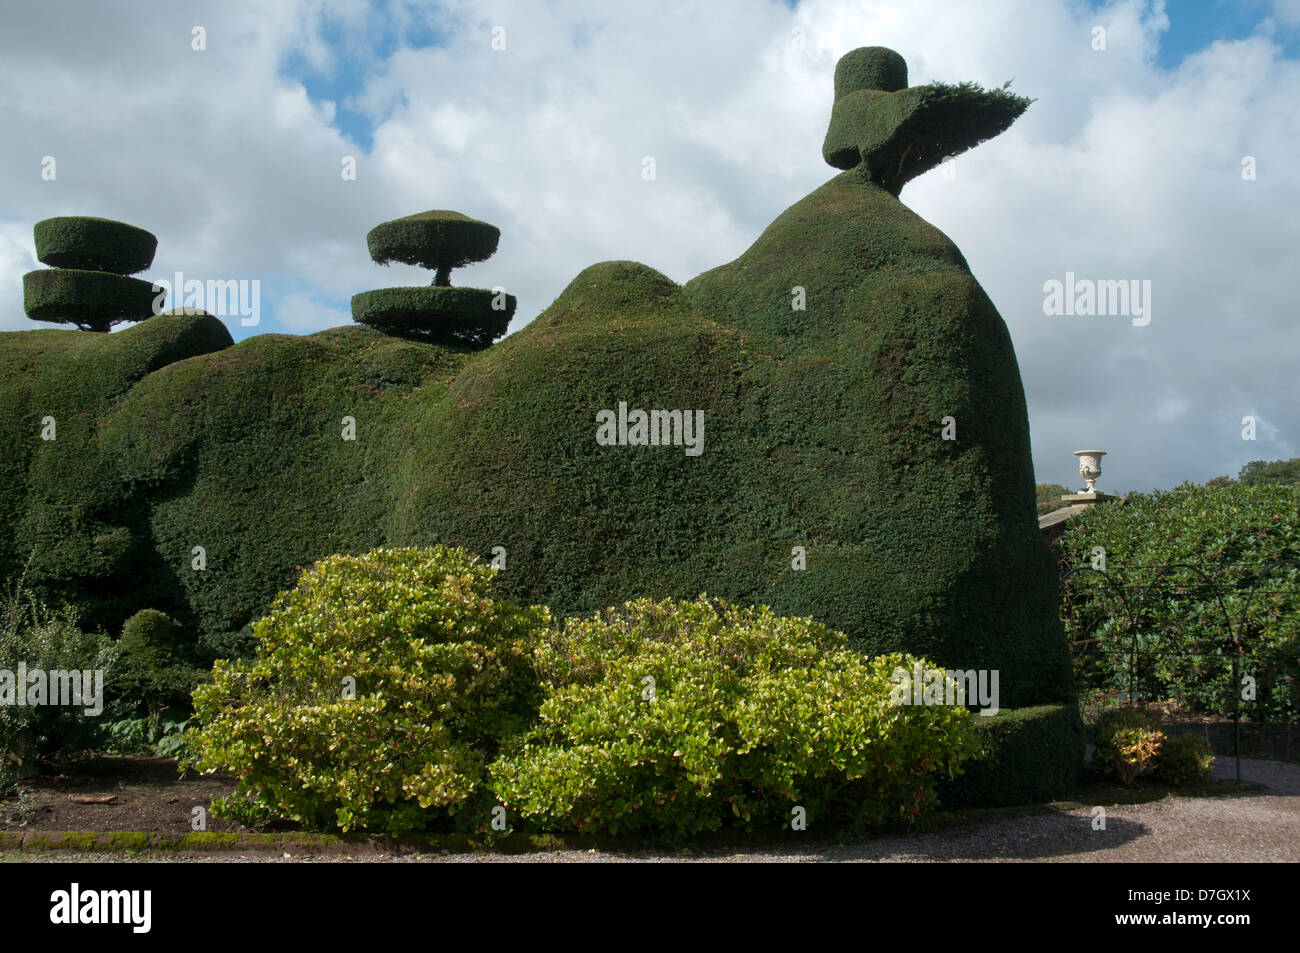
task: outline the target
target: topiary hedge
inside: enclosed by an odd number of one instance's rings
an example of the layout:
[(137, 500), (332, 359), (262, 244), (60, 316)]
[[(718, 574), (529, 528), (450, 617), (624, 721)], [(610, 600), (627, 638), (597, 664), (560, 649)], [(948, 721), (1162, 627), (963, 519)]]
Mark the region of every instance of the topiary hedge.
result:
[(978, 733), (982, 757), (966, 765), (961, 776), (941, 781), (937, 796), (944, 809), (1032, 804), (1061, 798), (1073, 792), (1083, 767), (1086, 738), (1082, 721), (1076, 706), (1071, 705), (1048, 705), (1001, 711), (996, 715), (974, 717), (974, 727)]
[(384, 266), (393, 261), (420, 266), (436, 271), (435, 286), (449, 286), (449, 270), (492, 257), (497, 249), (501, 232), (496, 227), (454, 211), (434, 210), (379, 224), (367, 234), (367, 246), (373, 261)]
[(129, 275), (145, 270), (151, 265), (157, 248), (157, 238), (146, 230), (120, 222), (96, 217), (75, 216), (52, 218), (37, 222), (33, 230), (38, 261), (56, 268), (90, 270)]
[(393, 288), (356, 294), (352, 300), (353, 319), (394, 335), (424, 339), (432, 342), (478, 348), (486, 347), (505, 333), (516, 306), (515, 297), (481, 289), (450, 289), (449, 275), (451, 268), (490, 257), (497, 248), (499, 229), (455, 212), (436, 210), (381, 224), (369, 233), (366, 240), (372, 257), (378, 264), (399, 261), (438, 270), (431, 288)]
[(907, 64), (897, 53), (879, 46), (851, 51), (838, 61), (835, 76), (835, 102), (823, 149), (824, 160), (834, 167), (847, 170), (860, 166), (869, 178), (896, 196), (906, 182), (930, 169), (949, 156), (955, 156), (1006, 130), (1033, 101), (1008, 92), (1009, 82), (999, 90), (986, 90), (971, 81), (956, 85), (937, 83), (907, 88)]
[[(517, 304), (515, 296), (482, 289), (423, 287), (399, 287), (362, 292), (352, 297), (352, 313), (355, 320), (388, 333), (452, 345), (486, 347), (505, 333)], [(496, 308), (493, 303), (499, 300), (504, 307)]]
[[(113, 334), (89, 335), (64, 328), (0, 334), (0, 405), (8, 411), (0, 416), (0, 482), (7, 490), (0, 495), (0, 579), (16, 578), (25, 571), (27, 584), (48, 603), (75, 605), (88, 626), (118, 633), (124, 621), (145, 603), (192, 622), (191, 608), (175, 588), (178, 563), (166, 563), (159, 553), (148, 499), (124, 482), (101, 437), (108, 418), (138, 383), (158, 370), (191, 356), (221, 350), (233, 343), (226, 326), (210, 315), (160, 316)], [(168, 416), (184, 416), (191, 396), (174, 390), (167, 395)], [(134, 441), (156, 445), (165, 438), (165, 430), (137, 430)]]
[(119, 322), (139, 320), (153, 315), (153, 303), (158, 294), (150, 282), (107, 272), (62, 268), (32, 271), (23, 275), (24, 310), (31, 319), (64, 323), (71, 323), (84, 330), (106, 332)]

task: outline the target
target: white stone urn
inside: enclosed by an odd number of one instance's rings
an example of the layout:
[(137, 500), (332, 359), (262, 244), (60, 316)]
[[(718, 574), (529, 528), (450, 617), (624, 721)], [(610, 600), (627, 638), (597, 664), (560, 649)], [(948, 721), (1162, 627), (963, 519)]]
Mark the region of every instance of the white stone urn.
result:
[(1079, 457), (1079, 467), (1081, 476), (1085, 478), (1087, 485), (1083, 492), (1096, 494), (1095, 480), (1101, 476), (1101, 457), (1105, 455), (1107, 451), (1093, 450), (1081, 450), (1073, 452), (1075, 456)]

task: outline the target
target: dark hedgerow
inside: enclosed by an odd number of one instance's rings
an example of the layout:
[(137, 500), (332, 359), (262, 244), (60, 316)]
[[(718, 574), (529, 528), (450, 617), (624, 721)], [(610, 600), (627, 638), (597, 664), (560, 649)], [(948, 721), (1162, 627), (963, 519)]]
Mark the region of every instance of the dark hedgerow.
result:
[(144, 319), (153, 315), (153, 302), (158, 295), (150, 282), (105, 271), (55, 268), (28, 272), (23, 277), (25, 311), (31, 319), (59, 323), (71, 323), (83, 330), (106, 332), (119, 323)]
[(118, 221), (86, 216), (53, 217), (36, 223), (34, 233), (37, 257), (42, 263), (58, 268), (89, 270), (131, 275), (147, 269), (152, 263), (157, 247), (157, 238), (146, 230)]
[(373, 260), (383, 266), (392, 261), (421, 266), (438, 272), (433, 283), (441, 287), (449, 286), (449, 270), (490, 258), (497, 250), (500, 234), (496, 227), (454, 211), (434, 210), (379, 224), (367, 234), (367, 245)]
[(357, 294), (352, 299), (353, 319), (390, 334), (445, 344), (485, 347), (506, 333), (517, 304), (515, 296), (502, 294), (504, 308), (494, 309), (497, 293), (487, 289), (429, 287), (420, 286), (378, 289)]

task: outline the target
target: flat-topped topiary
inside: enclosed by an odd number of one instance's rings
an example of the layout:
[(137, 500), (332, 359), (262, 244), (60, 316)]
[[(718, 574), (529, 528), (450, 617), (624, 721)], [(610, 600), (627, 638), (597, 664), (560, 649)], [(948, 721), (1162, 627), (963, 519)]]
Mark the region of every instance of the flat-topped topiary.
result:
[(109, 272), (63, 268), (29, 271), (23, 278), (25, 312), (30, 319), (61, 323), (70, 323), (82, 330), (107, 332), (116, 324), (126, 321), (136, 321), (152, 315), (152, 306), (157, 294), (150, 282)]
[(158, 242), (150, 232), (121, 222), (94, 217), (74, 216), (49, 218), (35, 224), (34, 235), (38, 260), (53, 267), (24, 274), (24, 308), (30, 319), (72, 324), (83, 330), (106, 332), (119, 322), (140, 320), (153, 314), (153, 303), (158, 294), (150, 282), (128, 277), (151, 266)]
[(122, 275), (135, 274), (148, 268), (152, 263), (157, 247), (157, 238), (148, 231), (122, 222), (88, 216), (68, 216), (47, 219), (36, 223), (33, 229), (38, 260), (51, 267), (109, 272)]
[(506, 332), (517, 303), (515, 297), (498, 290), (450, 288), (450, 269), (489, 258), (497, 249), (500, 233), (496, 227), (454, 211), (434, 210), (383, 223), (370, 231), (366, 240), (372, 260), (384, 266), (393, 261), (421, 266), (437, 272), (431, 286), (391, 288), (359, 293), (352, 298), (353, 319), (394, 335), (475, 348), (486, 347)]

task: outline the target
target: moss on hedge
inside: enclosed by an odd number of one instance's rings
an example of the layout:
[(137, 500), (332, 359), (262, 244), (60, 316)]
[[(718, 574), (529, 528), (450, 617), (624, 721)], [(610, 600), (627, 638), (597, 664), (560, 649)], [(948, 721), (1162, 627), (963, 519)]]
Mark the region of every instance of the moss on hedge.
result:
[(84, 330), (107, 332), (115, 325), (127, 321), (136, 321), (153, 315), (153, 302), (157, 295), (150, 282), (103, 271), (57, 268), (28, 272), (23, 276), (24, 307), (28, 316), (35, 320), (74, 324)]
[(157, 246), (157, 238), (146, 230), (120, 222), (96, 217), (72, 216), (51, 218), (35, 223), (34, 232), (37, 260), (53, 267), (110, 272), (122, 275), (131, 275), (147, 269), (152, 262)]

